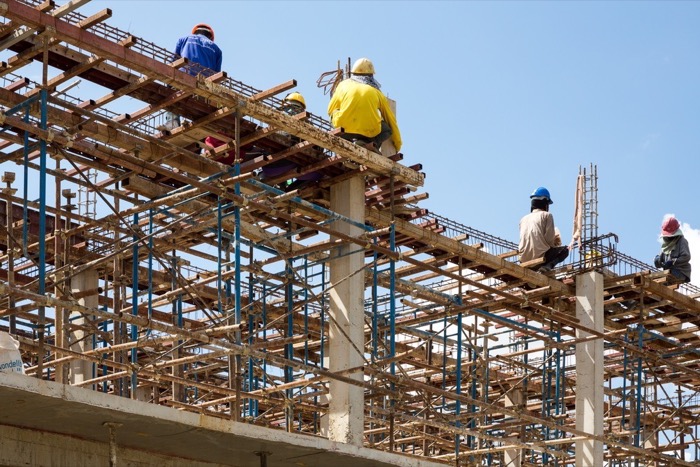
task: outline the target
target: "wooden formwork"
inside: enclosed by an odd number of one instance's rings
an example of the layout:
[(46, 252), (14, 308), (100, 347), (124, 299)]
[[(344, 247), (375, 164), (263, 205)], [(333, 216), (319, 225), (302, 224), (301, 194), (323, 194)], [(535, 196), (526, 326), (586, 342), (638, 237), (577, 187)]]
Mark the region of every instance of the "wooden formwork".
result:
[[(575, 267), (547, 276), (518, 265), (511, 252), (495, 251), (493, 240), (448, 227), (441, 218), (420, 207), (424, 179), (420, 164), (402, 165), (404, 155), (381, 156), (342, 139), (319, 117), (306, 113), (293, 118), (279, 111), (278, 94), (295, 86), (293, 79), (264, 92), (234, 80), (223, 73), (192, 76), (163, 49), (105, 24), (107, 12), (89, 18), (47, 2), (9, 0), (1, 3), (0, 43), (7, 58), (2, 62), (0, 96), (3, 146), (0, 155), (3, 171), (12, 168), (48, 189), (38, 200), (33, 187), (8, 182), (2, 194), (0, 293), (0, 326), (19, 336), (28, 374), (107, 393), (228, 419), (323, 436), (331, 379), (362, 387), (365, 395), (364, 445), (429, 458), (452, 465), (505, 465), (504, 452), (519, 450), (530, 465), (573, 465), (576, 441), (589, 438), (605, 443), (607, 460), (624, 466), (641, 459), (649, 465), (690, 465), (698, 444), (698, 406), (692, 396), (700, 385), (698, 314), (700, 306), (692, 289), (668, 287), (665, 275), (643, 270), (624, 275), (605, 272), (605, 330), (601, 333), (581, 325), (575, 316)], [(363, 381), (329, 370), (325, 355), (329, 326), (327, 264), (340, 246), (349, 246), (365, 258), (366, 309)], [(598, 437), (576, 428), (576, 345), (594, 339), (605, 342), (605, 432)], [(341, 218), (329, 210), (330, 186), (360, 175), (365, 182), (365, 233), (357, 237), (341, 234), (333, 223)], [(56, 90), (75, 76), (95, 83), (102, 93), (74, 99)], [(272, 186), (311, 172), (323, 174), (321, 180), (289, 194)], [(261, 183), (255, 171), (280, 160), (291, 162), (287, 173)], [(94, 271), (98, 288), (72, 291), (73, 278)], [(166, 131), (158, 129), (166, 109), (182, 116), (182, 126)], [(71, 376), (76, 362), (89, 362), (91, 376), (77, 381)], [(125, 110), (116, 105), (119, 96), (133, 97), (138, 107)], [(74, 196), (79, 190), (97, 206), (92, 214)], [(42, 65), (46, 71), (42, 84), (28, 79)], [(216, 149), (204, 146), (206, 136), (225, 143)], [(507, 402), (515, 390), (524, 397), (520, 404)], [(95, 305), (85, 305), (86, 296), (96, 297)]]

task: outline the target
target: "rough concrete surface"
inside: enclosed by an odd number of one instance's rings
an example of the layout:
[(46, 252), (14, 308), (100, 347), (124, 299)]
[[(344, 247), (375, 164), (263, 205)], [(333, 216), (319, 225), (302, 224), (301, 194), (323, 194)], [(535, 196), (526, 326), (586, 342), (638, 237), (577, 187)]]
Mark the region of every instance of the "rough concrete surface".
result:
[(259, 452), (268, 452), (267, 467), (363, 467), (399, 466), (426, 467), (445, 465), (425, 460), (331, 441), (321, 438), (235, 422), (114, 396), (21, 375), (0, 373), (0, 464), (5, 465), (62, 466), (84, 466), (109, 465), (109, 432), (103, 423), (112, 422), (121, 424), (116, 433), (118, 466), (160, 465), (165, 466), (202, 466), (223, 465), (241, 467), (261, 467)]

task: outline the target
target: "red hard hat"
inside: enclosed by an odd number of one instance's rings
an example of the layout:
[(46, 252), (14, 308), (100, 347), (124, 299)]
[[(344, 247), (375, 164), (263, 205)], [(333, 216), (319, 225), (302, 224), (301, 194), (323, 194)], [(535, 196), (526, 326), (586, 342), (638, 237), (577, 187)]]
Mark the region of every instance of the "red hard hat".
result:
[(677, 232), (680, 227), (678, 220), (674, 217), (667, 217), (662, 224), (661, 232), (661, 236), (673, 236)]
[(197, 23), (192, 29), (192, 34), (195, 34), (197, 30), (202, 29), (209, 31), (212, 41), (214, 40), (214, 32), (213, 28), (209, 25), (204, 23)]

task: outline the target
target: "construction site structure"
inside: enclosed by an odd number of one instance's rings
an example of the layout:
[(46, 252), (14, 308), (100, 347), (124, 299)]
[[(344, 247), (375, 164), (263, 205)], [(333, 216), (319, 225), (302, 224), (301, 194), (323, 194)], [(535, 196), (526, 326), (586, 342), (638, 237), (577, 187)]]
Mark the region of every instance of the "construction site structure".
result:
[[(616, 236), (597, 234), (597, 168), (580, 168), (580, 240), (572, 261), (545, 276), (517, 262), (517, 245), (423, 209), (421, 164), (402, 165), (403, 154), (375, 153), (341, 138), (328, 122), (306, 111), (293, 117), (279, 111), (280, 96), (296, 86), (294, 79), (263, 91), (220, 74), (189, 73), (193, 65), (164, 48), (106, 24), (110, 9), (86, 17), (78, 11), (88, 0), (57, 5), (51, 0), (0, 0), (0, 102), (2, 194), (0, 200), (0, 329), (18, 339), (24, 374), (0, 373), (0, 465), (335, 466), (696, 466), (700, 457), (699, 288), (669, 283), (666, 273), (616, 251)], [(299, 190), (284, 191), (286, 181), (318, 171), (322, 179)], [(291, 162), (288, 172), (261, 181), (259, 169), (279, 161)], [(166, 111), (182, 116), (179, 127), (162, 130)], [(75, 79), (89, 84), (87, 95), (73, 97)], [(203, 144), (208, 136), (224, 142), (216, 149)]]

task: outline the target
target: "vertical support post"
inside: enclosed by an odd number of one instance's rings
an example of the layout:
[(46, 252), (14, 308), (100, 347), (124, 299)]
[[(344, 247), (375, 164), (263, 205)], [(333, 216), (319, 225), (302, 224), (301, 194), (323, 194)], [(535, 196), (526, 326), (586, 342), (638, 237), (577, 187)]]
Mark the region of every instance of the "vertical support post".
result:
[[(37, 293), (42, 296), (45, 295), (46, 279), (46, 217), (47, 187), (47, 141), (42, 139), (40, 142), (40, 163), (39, 186), (39, 223), (38, 240), (39, 246), (38, 269), (38, 284)], [(38, 309), (38, 321), (37, 325), (38, 333), (38, 361), (36, 374), (39, 379), (43, 379), (43, 364), (45, 356), (44, 340), (45, 338), (45, 306), (41, 305)], [(40, 128), (45, 131), (47, 127), (47, 92), (45, 88), (40, 90), (41, 102), (41, 107)]]
[[(183, 326), (182, 309), (182, 296), (178, 295), (172, 302), (172, 323), (180, 328)], [(179, 258), (176, 250), (173, 249), (171, 263), (171, 285), (173, 291), (178, 287), (178, 279), (180, 264)], [(185, 402), (185, 387), (181, 384), (177, 382), (173, 382), (171, 387), (173, 399), (179, 402)], [(175, 360), (181, 358), (183, 354), (182, 349), (183, 340), (177, 340), (174, 345), (175, 349), (171, 353), (171, 359)], [(184, 378), (184, 369), (183, 365), (172, 365), (171, 372), (175, 377)]]
[[(376, 249), (373, 254), (372, 283), (372, 289), (371, 293), (372, 299), (372, 316), (371, 339), (372, 348), (371, 359), (372, 363), (376, 362), (379, 358), (378, 353), (379, 349), (378, 340), (379, 335), (378, 318), (378, 274), (378, 254)], [(375, 237), (374, 242), (376, 246), (377, 242)]]
[[(462, 322), (462, 313), (458, 313), (457, 318), (457, 344), (456, 367), (456, 371), (455, 378), (456, 382), (455, 393), (459, 396), (462, 392), (462, 349), (463, 345), (462, 338), (463, 333)], [(455, 402), (455, 409), (456, 427), (461, 428), (461, 402), (458, 398)], [(460, 434), (455, 434), (455, 453), (456, 465), (459, 465), (461, 436)]]
[[(80, 272), (71, 278), (71, 290), (73, 295), (82, 297), (78, 299), (78, 304), (85, 307), (94, 309), (98, 307), (98, 273), (94, 268)], [(83, 353), (89, 349), (88, 343), (93, 343), (92, 339), (88, 339), (88, 334), (84, 329), (88, 327), (87, 322), (88, 318), (77, 312), (70, 313), (70, 334), (71, 350), (77, 352)], [(70, 365), (70, 383), (75, 384), (92, 378), (92, 363), (88, 361), (79, 359), (73, 359)]]
[[(115, 255), (112, 262), (113, 271), (112, 288), (112, 310), (120, 310), (122, 307), (122, 300), (126, 295), (122, 277), (124, 260), (122, 255)], [(118, 345), (125, 341), (123, 332), (125, 328), (125, 323), (113, 322), (112, 336), (112, 341), (113, 345)], [(126, 378), (118, 378), (113, 380), (113, 394), (121, 397), (125, 394)], [(120, 240), (119, 227), (115, 224), (112, 231), (116, 242), (115, 248), (120, 251), (122, 247), (122, 241)], [(125, 355), (124, 351), (118, 351), (113, 354), (113, 359), (117, 362), (122, 364), (125, 360)], [(115, 211), (120, 213), (120, 199), (115, 196), (114, 203)], [(66, 218), (66, 229), (69, 230), (71, 225), (69, 214)], [(114, 190), (119, 190), (120, 186), (119, 180), (114, 185)], [(65, 251), (69, 243), (68, 239), (64, 240), (66, 246)], [(65, 204), (70, 206), (70, 201)], [(70, 214), (70, 208), (67, 210)]]
[[(290, 258), (285, 261), (285, 276), (284, 295), (286, 304), (287, 322), (286, 337), (291, 338), (294, 334), (294, 300), (293, 287), (294, 273), (292, 265), (294, 258)], [(294, 420), (293, 408), (294, 404), (293, 397), (293, 389), (290, 388), (285, 391), (286, 395), (285, 413), (286, 427), (287, 431), (292, 432)], [(288, 361), (294, 361), (294, 348), (292, 343), (285, 345), (284, 356)], [(284, 379), (285, 383), (291, 383), (294, 377), (294, 372), (292, 367), (288, 365), (284, 369)], [(293, 227), (290, 225), (288, 230), (292, 231)]]
[[(139, 274), (139, 256), (138, 215), (136, 212), (133, 216), (133, 229), (132, 266), (132, 315), (138, 316)], [(130, 395), (132, 399), (136, 399), (137, 379), (136, 372), (132, 372), (130, 386)], [(131, 340), (135, 342), (138, 338), (138, 326), (131, 324)], [(138, 360), (138, 350), (135, 348), (131, 350), (131, 363), (136, 364)]]
[[(63, 308), (57, 307), (55, 311), (56, 315), (56, 332), (55, 339), (57, 347), (64, 349), (68, 349), (70, 344), (70, 325), (69, 321), (70, 311)], [(65, 230), (69, 231), (72, 224), (72, 211), (75, 207), (72, 202), (76, 195), (69, 189), (64, 189), (61, 194), (65, 197)], [(69, 250), (72, 243), (72, 238), (69, 234), (63, 236), (61, 251), (62, 257), (57, 263), (56, 268), (60, 264), (65, 265), (69, 263)], [(56, 365), (56, 381), (64, 384), (68, 384), (70, 380), (69, 375), (69, 365), (61, 363)], [(65, 298), (65, 288), (57, 288), (57, 291), (63, 291), (58, 297)], [(59, 277), (64, 278), (67, 273), (64, 273)]]
[[(505, 407), (513, 407), (517, 410), (522, 410), (524, 403), (524, 397), (522, 389), (513, 388), (508, 391), (505, 396)], [(520, 447), (512, 447), (504, 451), (504, 464), (510, 467), (521, 467), (523, 459), (522, 450)], [(508, 432), (504, 440), (507, 442), (514, 441), (519, 441), (519, 433), (514, 430), (513, 434)]]
[[(241, 216), (240, 207), (237, 203), (234, 207), (234, 220), (235, 224), (234, 241), (234, 260), (235, 264), (234, 277), (234, 324), (240, 324), (242, 319), (242, 308), (241, 293), (242, 289), (241, 280)], [(235, 404), (232, 404), (233, 420), (240, 422), (242, 402), (241, 396), (242, 384), (242, 356), (237, 353), (234, 357), (235, 365), (235, 385), (236, 397)], [(241, 172), (240, 166), (241, 162), (241, 136), (240, 132), (241, 124), (241, 114), (237, 111), (235, 115), (236, 122), (234, 132), (235, 144), (234, 174), (237, 178)], [(241, 345), (241, 331), (237, 330), (234, 334), (236, 344)], [(238, 197), (241, 193), (240, 182), (237, 181), (234, 186), (234, 192)]]
[[(603, 398), (604, 383), (603, 374), (604, 344), (602, 339), (596, 339), (576, 344), (576, 428), (591, 435), (598, 436), (603, 436), (604, 421)], [(604, 332), (603, 313), (603, 277), (599, 272), (592, 271), (576, 276), (576, 317), (582, 326), (600, 332)], [(576, 467), (583, 467), (604, 464), (604, 457), (603, 444), (600, 440), (587, 439), (576, 442)], [(576, 330), (576, 339), (581, 339), (591, 336), (588, 332)]]
[[(380, 149), (382, 154), (388, 157), (393, 155), (397, 153), (397, 151), (393, 143), (391, 138), (390, 138), (383, 142)], [(393, 99), (387, 98), (389, 106), (393, 113), (396, 115), (396, 103)]]
[[(62, 269), (64, 256), (62, 249), (64, 244), (61, 233), (64, 232), (70, 228), (68, 223), (63, 224), (59, 213), (57, 212), (55, 220), (54, 231), (54, 266), (55, 270), (54, 293), (57, 298), (64, 298), (65, 285), (63, 281), (65, 274)], [(64, 327), (66, 323), (64, 319), (65, 313), (62, 307), (56, 306), (54, 310), (55, 321), (55, 327), (54, 342), (57, 348), (56, 357), (62, 355), (59, 350), (62, 346), (62, 342), (65, 334)], [(55, 381), (63, 384), (67, 384), (67, 374), (65, 365), (60, 363), (55, 365), (55, 373), (54, 377)], [(60, 207), (61, 194), (61, 180), (57, 177), (55, 181), (55, 203)], [(56, 156), (56, 172), (61, 172), (61, 158)], [(10, 305), (10, 309), (14, 308), (14, 304), (11, 300)], [(13, 328), (11, 320), (10, 325), (11, 333)], [(8, 253), (11, 253), (12, 248), (8, 248)], [(8, 259), (12, 257), (8, 254)]]
[[(364, 251), (353, 245), (343, 245), (333, 252), (330, 264), (330, 309), (331, 319), (329, 325), (329, 371), (336, 372), (363, 366), (364, 335), (363, 331), (364, 319), (364, 275), (362, 271), (364, 264)], [(364, 419), (364, 392), (362, 387), (342, 382), (330, 380), (331, 399), (329, 405), (329, 436), (330, 440), (362, 446)], [(364, 223), (364, 181), (360, 175), (331, 186), (331, 210), (360, 223)], [(341, 233), (358, 237), (363, 231), (359, 228), (338, 219), (336, 229)], [(362, 381), (364, 371), (360, 369), (346, 375), (351, 378)]]
[(268, 465), (267, 460), (268, 456), (272, 454), (271, 452), (263, 451), (255, 451), (254, 454), (259, 457), (260, 457), (260, 467), (267, 467)]
[(121, 427), (123, 424), (112, 422), (106, 422), (102, 424), (107, 427), (109, 431), (109, 467), (117, 467), (117, 453), (116, 432), (116, 428)]
[[(1, 181), (8, 185), (1, 190), (7, 195), (5, 203), (6, 217), (6, 227), (7, 235), (6, 239), (7, 251), (7, 259), (8, 263), (7, 270), (7, 280), (10, 287), (15, 287), (14, 273), (15, 251), (16, 246), (11, 242), (14, 237), (13, 223), (14, 225), (13, 204), (10, 197), (15, 194), (16, 190), (12, 188), (12, 184), (15, 180), (15, 173), (11, 172), (5, 172), (2, 177)], [(16, 334), (16, 317), (14, 314), (9, 316), (9, 330), (10, 334)], [(11, 310), (15, 309), (15, 299), (13, 294), (8, 294), (8, 308)]]

